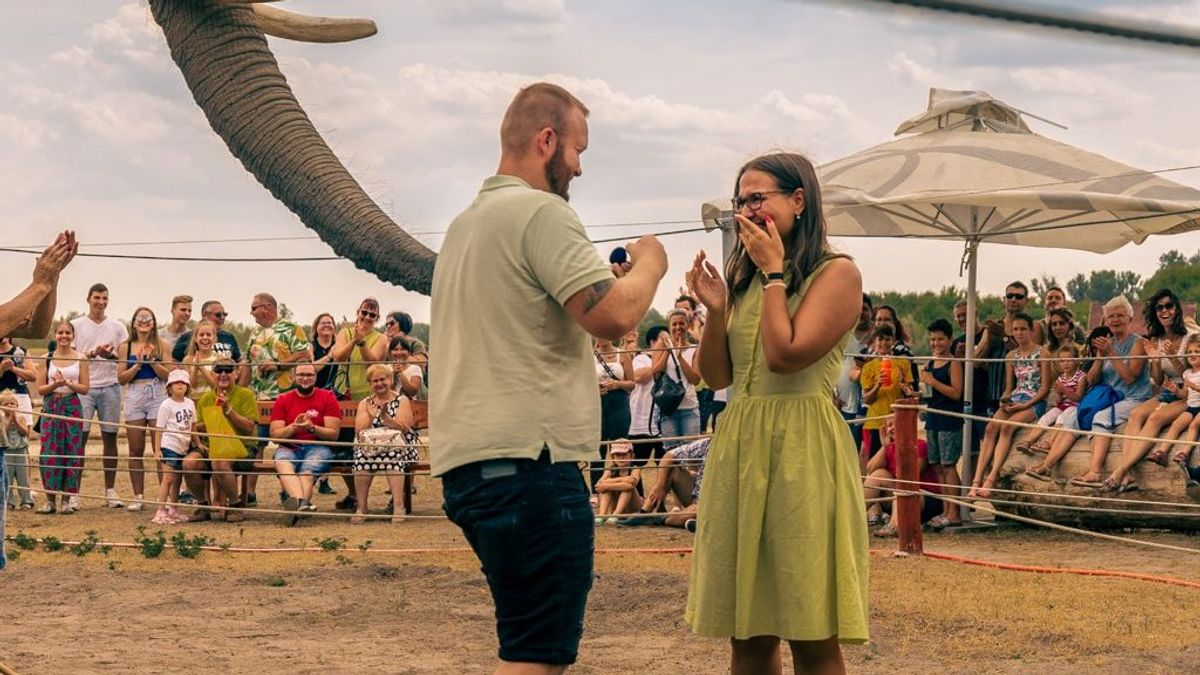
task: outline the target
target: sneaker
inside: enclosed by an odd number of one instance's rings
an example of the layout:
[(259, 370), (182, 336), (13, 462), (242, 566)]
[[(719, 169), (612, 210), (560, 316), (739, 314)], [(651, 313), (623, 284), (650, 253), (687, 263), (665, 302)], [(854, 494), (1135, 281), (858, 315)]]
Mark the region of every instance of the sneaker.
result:
[(138, 512), (143, 510), (144, 506), (143, 499), (143, 495), (134, 495), (134, 499), (126, 506), (126, 510), (133, 512)]
[(30, 501), (31, 502), (25, 502), (21, 503), (20, 508), (22, 510), (32, 510), (35, 506), (34, 502)]
[(181, 504), (194, 504), (196, 500), (194, 496), (189, 492), (185, 490), (180, 490), (178, 497), (178, 502)]
[(357, 510), (357, 501), (354, 495), (349, 495), (335, 503), (335, 509), (342, 511), (353, 511)]
[(318, 493), (328, 495), (337, 494), (336, 489), (331, 486), (328, 479), (322, 478), (318, 484)]
[(248, 493), (245, 497), (245, 506), (249, 508), (250, 507), (257, 507), (257, 498), (255, 493)]
[(279, 494), (279, 498), (281, 506), (286, 504), (287, 500), (289, 499), (288, 495), (286, 491), (281, 490)]
[(107, 489), (105, 495), (106, 498), (105, 505), (110, 508), (120, 508), (124, 506), (124, 502), (121, 501), (115, 489)]
[(40, 508), (36, 510), (36, 514), (43, 514), (43, 515), (56, 513), (56, 508), (54, 504), (50, 503), (47, 503)]
[(691, 533), (695, 533), (697, 526), (697, 520), (693, 518), (686, 521), (685, 520), (684, 529)]
[(58, 513), (62, 515), (69, 515), (75, 513), (76, 509), (68, 503), (67, 505), (60, 507)]
[(302, 500), (301, 503), (300, 510), (305, 511), (313, 512), (317, 511), (317, 507), (312, 503), (306, 500)]
[(80, 499), (78, 495), (71, 495), (68, 500), (67, 505), (72, 511), (76, 511), (81, 509), (81, 503)]
[(289, 496), (285, 501), (283, 509), (289, 512), (283, 516), (283, 523), (288, 527), (294, 527), (300, 519), (301, 515), (299, 511), (301, 505), (301, 501)]
[(240, 499), (227, 503), (227, 508), (224, 514), (224, 521), (232, 523), (243, 522), (245, 518), (241, 511), (236, 509), (244, 508)]

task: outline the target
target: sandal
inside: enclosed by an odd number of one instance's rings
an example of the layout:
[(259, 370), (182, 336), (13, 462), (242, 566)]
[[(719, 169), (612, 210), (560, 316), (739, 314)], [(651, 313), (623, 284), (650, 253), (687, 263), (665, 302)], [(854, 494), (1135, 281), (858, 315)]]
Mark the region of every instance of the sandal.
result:
[(1051, 482), (1052, 479), (1048, 471), (1043, 474), (1039, 469), (1045, 470), (1044, 465), (1039, 463), (1030, 467), (1023, 472), (1025, 476), (1044, 482)]
[[(1083, 487), (1095, 489), (1099, 489), (1105, 487), (1104, 482), (1100, 479), (1099, 475), (1093, 472), (1089, 472), (1073, 478), (1068, 482), (1072, 485), (1079, 487)], [(1088, 478), (1093, 476), (1096, 478)]]
[(366, 522), (365, 516), (361, 514), (356, 514), (350, 518), (349, 521), (350, 524), (362, 524)]
[(980, 499), (980, 493), (981, 485), (980, 481), (972, 481), (971, 488), (967, 495), (966, 494), (966, 499)]
[(867, 516), (867, 523), (868, 527), (873, 527), (878, 526), (884, 524), (885, 520), (885, 516), (881, 513), (878, 513)]
[(928, 527), (936, 531), (940, 531), (949, 524), (949, 520), (943, 515), (937, 515), (930, 519), (926, 524)]
[(980, 489), (978, 490), (977, 495), (980, 499), (989, 499), (992, 497), (991, 488), (995, 488), (995, 480), (989, 477), (983, 483)]
[(1147, 459), (1159, 465), (1164, 467), (1168, 466), (1167, 454), (1166, 450), (1158, 449), (1147, 455)]
[(877, 537), (883, 537), (885, 538), (898, 536), (898, 532), (896, 527), (893, 523), (889, 523), (875, 530), (872, 534)]

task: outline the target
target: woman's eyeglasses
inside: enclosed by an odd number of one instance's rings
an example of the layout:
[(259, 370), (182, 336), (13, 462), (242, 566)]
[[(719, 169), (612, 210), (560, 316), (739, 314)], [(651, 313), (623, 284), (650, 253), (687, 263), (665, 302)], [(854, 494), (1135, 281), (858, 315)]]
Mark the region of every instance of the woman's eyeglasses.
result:
[(770, 194), (784, 194), (790, 191), (780, 190), (770, 190), (751, 193), (744, 197), (736, 197), (731, 200), (732, 206), (734, 211), (740, 211), (747, 207), (753, 210), (760, 208)]

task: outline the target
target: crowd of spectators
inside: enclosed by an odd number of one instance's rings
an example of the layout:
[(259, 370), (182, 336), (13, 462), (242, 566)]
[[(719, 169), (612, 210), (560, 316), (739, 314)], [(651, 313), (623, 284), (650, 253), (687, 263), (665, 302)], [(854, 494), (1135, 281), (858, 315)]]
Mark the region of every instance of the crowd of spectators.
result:
[[(362, 300), (353, 319), (339, 326), (332, 313), (321, 313), (306, 327), (281, 316), (277, 300), (267, 292), (254, 295), (249, 308), (256, 324), (244, 343), (223, 327), (228, 316), (222, 301), (208, 300), (193, 324), (191, 296), (173, 298), (169, 322), (160, 326), (152, 308), (138, 307), (127, 324), (107, 316), (108, 288), (98, 283), (87, 292), (87, 314), (55, 326), (47, 357), (35, 359), (9, 338), (0, 338), (0, 436), (10, 467), (9, 509), (35, 508), (26, 458), (33, 438), (40, 439), (39, 473), (46, 498), (38, 513), (74, 513), (84, 468), (83, 453), (94, 417), (100, 423), (106, 506), (140, 512), (147, 501), (157, 504), (154, 523), (243, 518), (241, 511), (258, 503), (257, 478), (264, 466), (273, 467), (282, 488), (280, 503), (292, 525), (314, 509), (314, 492), (336, 493), (325, 475), (340, 472), (347, 494), (334, 505), (361, 523), (368, 515), (368, 494), (374, 475), (384, 474), (392, 502), (411, 486), (403, 480), (406, 468), (419, 461), (420, 430), (427, 426), (427, 347), (411, 335), (412, 317), (400, 311), (384, 316), (373, 297)], [(1132, 331), (1133, 306), (1121, 296), (1104, 305), (1104, 322), (1087, 336), (1058, 288), (1046, 290), (1040, 319), (1028, 314), (1029, 288), (1017, 281), (1005, 288), (1005, 315), (980, 321), (973, 339), (966, 340), (967, 303), (952, 307), (953, 324), (943, 317), (927, 326), (929, 356), (917, 356), (899, 312), (864, 295), (858, 324), (847, 338), (846, 361), (831, 395), (858, 444), (868, 500), (895, 486), (895, 449), (888, 417), (898, 399), (919, 396), (928, 407), (918, 451), (923, 483), (930, 492), (956, 494), (963, 446), (963, 411), (993, 419), (970, 424), (969, 447), (977, 456), (967, 498), (989, 499), (1019, 429), (1008, 422), (1037, 423), (1021, 444), (1046, 456), (1025, 474), (1046, 481), (1078, 437), (1094, 427), (1148, 437), (1124, 444), (1120, 463), (1104, 474), (1110, 438), (1093, 436), (1090, 471), (1070, 478), (1077, 485), (1121, 492), (1137, 489), (1129, 470), (1145, 457), (1160, 464), (1189, 464), (1191, 442), (1200, 436), (1200, 332), (1171, 290), (1161, 290), (1145, 301), (1146, 336)], [(692, 296), (681, 295), (663, 324), (626, 335), (619, 343), (595, 340), (595, 370), (602, 407), (601, 460), (587, 470), (598, 523), (659, 524), (693, 528), (708, 442), (729, 393), (705, 386), (695, 359), (705, 317)], [(962, 522), (955, 504), (930, 498), (922, 516), (935, 529)], [(117, 427), (125, 423), (131, 500), (117, 494)], [(158, 494), (146, 501), (146, 446), (157, 459)], [(895, 531), (884, 517), (889, 505), (874, 502), (869, 520), (885, 536)], [(1094, 410), (1079, 402), (1111, 390), (1108, 404)], [(45, 413), (35, 427), (31, 386)], [(663, 399), (664, 380), (676, 386), (677, 402)], [(963, 359), (969, 347), (980, 361), (967, 373)], [(188, 516), (175, 507), (195, 502), (199, 508)], [(973, 396), (965, 398), (967, 376), (972, 378)]]
[[(1029, 312), (1029, 287), (1017, 280), (1004, 289), (1004, 316), (976, 322), (974, 339), (966, 340), (967, 302), (962, 300), (953, 307), (953, 317), (962, 333), (956, 336), (949, 320), (939, 318), (928, 326), (930, 356), (914, 358), (899, 316), (890, 306), (874, 307), (865, 294), (859, 323), (848, 339), (847, 358), (832, 397), (860, 445), (868, 501), (895, 488), (894, 444), (890, 438), (892, 404), (901, 398), (919, 397), (928, 408), (924, 416), (924, 439), (917, 443), (923, 491), (958, 496), (959, 468), (963, 445), (963, 412), (991, 418), (991, 422), (969, 422), (968, 444), (975, 460), (967, 498), (989, 499), (995, 487), (1021, 424), (1037, 425), (1023, 435), (1020, 446), (1034, 454), (1046, 454), (1024, 473), (1032, 479), (1047, 481), (1078, 438), (1091, 430), (1113, 431), (1124, 424), (1123, 433), (1146, 438), (1123, 443), (1121, 461), (1104, 475), (1111, 437), (1092, 434), (1090, 465), (1085, 473), (1067, 477), (1072, 485), (1122, 493), (1139, 489), (1129, 471), (1145, 457), (1165, 467), (1173, 461), (1189, 472), (1189, 493), (1200, 491), (1190, 466), (1193, 442), (1200, 433), (1200, 330), (1185, 314), (1181, 300), (1168, 289), (1158, 290), (1144, 302), (1145, 335), (1133, 331), (1134, 309), (1128, 298), (1117, 296), (1103, 306), (1103, 323), (1087, 334), (1067, 306), (1064, 291), (1052, 287), (1044, 293), (1043, 318), (1035, 319)], [(938, 529), (962, 522), (954, 503), (923, 503), (922, 519)], [(896, 532), (884, 516), (888, 504), (871, 501), (869, 522), (883, 537)], [(975, 360), (968, 376), (964, 359), (969, 347)], [(972, 378), (973, 395), (965, 396), (967, 376)]]

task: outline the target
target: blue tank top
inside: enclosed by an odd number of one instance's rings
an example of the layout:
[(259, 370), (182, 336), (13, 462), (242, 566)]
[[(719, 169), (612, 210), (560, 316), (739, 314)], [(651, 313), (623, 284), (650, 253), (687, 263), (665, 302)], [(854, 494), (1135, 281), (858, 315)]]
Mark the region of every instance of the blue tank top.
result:
[[(1126, 383), (1118, 374), (1111, 360), (1105, 360), (1102, 367), (1102, 381), (1125, 395), (1126, 399), (1134, 401), (1146, 401), (1153, 395), (1153, 388), (1149, 375), (1149, 365), (1148, 361), (1142, 361), (1144, 365), (1138, 379), (1131, 383)], [(1127, 356), (1131, 353), (1139, 336), (1131, 333), (1124, 341), (1113, 341), (1113, 348), (1119, 356)]]
[[(158, 376), (149, 362), (144, 362), (134, 376), (133, 381), (155, 378), (155, 380)], [(138, 360), (132, 356), (127, 357), (126, 366), (127, 367), (133, 366)]]

